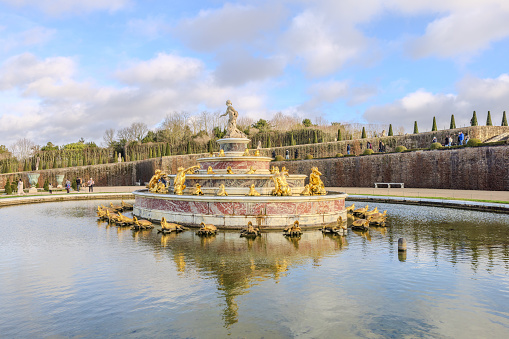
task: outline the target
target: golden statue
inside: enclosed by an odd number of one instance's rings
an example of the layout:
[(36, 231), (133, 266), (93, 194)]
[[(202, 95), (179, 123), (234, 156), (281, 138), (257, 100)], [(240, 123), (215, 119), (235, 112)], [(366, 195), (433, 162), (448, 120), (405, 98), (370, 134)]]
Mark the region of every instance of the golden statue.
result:
[(270, 170), (271, 175), (272, 174), (275, 174), (276, 172), (279, 173), (279, 167), (276, 166), (272, 166)]
[(318, 169), (317, 167), (314, 167), (311, 169), (312, 173), (310, 174), (309, 181), (310, 188), (312, 195), (322, 195), (326, 194), (326, 191), (323, 183), (320, 177), (322, 174)]
[(166, 187), (166, 180), (165, 178), (167, 174), (158, 169), (155, 173), (150, 180), (148, 185), (146, 186), (149, 190), (149, 192), (154, 193), (167, 193), (168, 191)]
[(218, 192), (216, 195), (219, 196), (228, 196), (228, 194), (225, 190), (225, 188), (224, 184), (221, 184)]
[(255, 152), (254, 156), (260, 156), (260, 151), (257, 149)]
[(232, 170), (231, 166), (228, 166), (227, 169), (227, 174), (234, 174), (234, 172)]
[(204, 195), (204, 194), (201, 189), (201, 185), (197, 183), (195, 188), (192, 193), (194, 195)]
[(224, 157), (225, 155), (224, 150), (222, 149), (220, 149), (219, 153), (219, 157)]
[(243, 154), (243, 156), (250, 156), (249, 149), (246, 148), (246, 149)]
[(272, 190), (272, 195), (281, 196), (290, 196), (292, 195), (292, 191), (288, 184), (286, 180), (286, 176), (288, 176), (288, 173), (285, 168), (285, 171), (280, 173), (278, 167), (273, 168), (273, 175), (272, 179), (274, 183), (275, 187), (273, 191)]
[(245, 173), (248, 174), (254, 174), (256, 171), (257, 170), (252, 168), (254, 167), (250, 166), (250, 169)]
[(250, 190), (248, 194), (246, 195), (249, 196), (260, 196), (260, 192), (259, 194), (255, 189), (255, 184), (253, 184), (250, 186)]
[(196, 165), (185, 169), (181, 167), (178, 168), (177, 173), (174, 180), (174, 194), (181, 195), (183, 194), (183, 191), (186, 187), (185, 182), (185, 178), (186, 174), (190, 174), (196, 172), (194, 171), (200, 167), (199, 165)]
[(300, 193), (300, 195), (309, 196), (311, 195), (310, 185), (308, 184), (304, 186), (304, 190)]
[(226, 101), (227, 108), (226, 112), (219, 117), (227, 116), (228, 114), (229, 118), (226, 131), (224, 138), (246, 138), (246, 135), (243, 133), (237, 128), (236, 121), (238, 117), (238, 112), (234, 109), (230, 100)]
[(216, 174), (213, 170), (211, 166), (209, 166), (207, 170), (207, 174)]

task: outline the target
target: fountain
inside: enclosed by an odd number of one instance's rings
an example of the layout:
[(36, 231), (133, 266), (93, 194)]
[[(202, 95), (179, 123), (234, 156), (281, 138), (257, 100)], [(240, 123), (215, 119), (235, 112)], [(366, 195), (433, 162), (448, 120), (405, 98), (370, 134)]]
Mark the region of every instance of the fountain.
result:
[(240, 229), (244, 227), (250, 222), (260, 228), (267, 229), (281, 229), (293, 224), (297, 221), (300, 227), (319, 227), (335, 221), (340, 217), (346, 221), (345, 199), (347, 195), (343, 193), (325, 192), (318, 168), (312, 168), (308, 185), (304, 185), (307, 175), (289, 174), (284, 167), (280, 170), (276, 168), (269, 169), (273, 158), (250, 154), (247, 145), (250, 141), (236, 126), (237, 113), (228, 99), (226, 112), (229, 116), (226, 137), (217, 141), (220, 146), (219, 154), (198, 159), (199, 165), (185, 169), (180, 167), (176, 175), (168, 175), (158, 170), (150, 182), (147, 189), (135, 191), (134, 215), (149, 220), (160, 221), (163, 217), (169, 221), (195, 226), (202, 224), (212, 224), (220, 228)]

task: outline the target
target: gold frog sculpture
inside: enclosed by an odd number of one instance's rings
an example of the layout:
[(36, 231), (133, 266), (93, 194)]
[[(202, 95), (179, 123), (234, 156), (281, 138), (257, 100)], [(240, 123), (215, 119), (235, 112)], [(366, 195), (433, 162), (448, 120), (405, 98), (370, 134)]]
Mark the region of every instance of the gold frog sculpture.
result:
[(228, 194), (225, 190), (225, 188), (224, 184), (221, 184), (218, 192), (216, 195), (219, 196), (228, 196)]
[(255, 184), (253, 184), (250, 186), (250, 190), (248, 194), (246, 195), (249, 196), (260, 196), (260, 192), (259, 194), (255, 189)]

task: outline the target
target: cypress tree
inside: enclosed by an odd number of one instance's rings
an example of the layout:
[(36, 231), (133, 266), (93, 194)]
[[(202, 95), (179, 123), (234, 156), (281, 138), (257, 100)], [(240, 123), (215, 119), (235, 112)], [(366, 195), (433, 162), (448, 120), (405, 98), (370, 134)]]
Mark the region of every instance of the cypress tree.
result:
[(451, 129), (455, 129), (456, 127), (454, 115), (451, 115), (450, 128)]
[(149, 158), (153, 158), (153, 152), (151, 146), (149, 149)]
[(266, 148), (271, 148), (271, 142), (270, 135), (268, 135), (266, 146)]
[(191, 148), (191, 143), (192, 142), (188, 141), (187, 146), (187, 154), (191, 154), (192, 153)]
[(471, 120), (470, 119), (471, 126), (477, 126), (478, 124), (477, 120), (476, 113), (477, 112), (473, 111), (473, 116)]
[(157, 147), (157, 150), (156, 157), (161, 157), (161, 152), (160, 147)]
[(69, 155), (68, 162), (67, 166), (68, 165), (67, 167), (72, 167), (72, 160), (70, 156)]
[(337, 141), (342, 141), (341, 131), (342, 130), (338, 128)]
[(413, 134), (417, 134), (419, 133), (418, 128), (417, 121), (414, 121), (414, 130)]
[(170, 147), (169, 143), (166, 143), (166, 150), (165, 154), (166, 156), (170, 156), (171, 154)]
[(314, 130), (314, 134), (313, 143), (318, 143), (318, 139), (317, 132), (318, 131)]
[(391, 123), (389, 126), (388, 136), (393, 136), (393, 132), (392, 125)]
[(43, 186), (44, 190), (45, 191), (49, 191), (49, 184), (48, 179), (45, 179)]
[(492, 123), (490, 111), (488, 111), (487, 119), (486, 124), (486, 126), (492, 126)]
[(365, 129), (365, 127), (362, 128), (361, 138), (366, 138), (367, 137)]
[(208, 145), (208, 151), (209, 153), (213, 153), (213, 149), (212, 140), (209, 140), (207, 147)]
[(432, 131), (437, 131), (437, 128), (436, 119), (434, 116), (433, 119)]
[(6, 183), (4, 187), (5, 190), (5, 194), (9, 195), (12, 194), (12, 189), (11, 184), (9, 179), (8, 177)]
[(296, 143), (294, 138), (293, 131), (291, 134), (290, 145), (292, 146), (296, 145)]
[(506, 111), (503, 111), (503, 116), (501, 126), (508, 126), (507, 118), (506, 115)]

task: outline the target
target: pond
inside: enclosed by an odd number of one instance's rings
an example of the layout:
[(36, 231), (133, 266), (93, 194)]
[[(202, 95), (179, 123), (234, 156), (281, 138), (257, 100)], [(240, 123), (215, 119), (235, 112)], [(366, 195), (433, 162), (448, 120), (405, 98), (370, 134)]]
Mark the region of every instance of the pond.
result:
[[(318, 230), (305, 231), (300, 239), (287, 239), (278, 231), (269, 232), (254, 240), (241, 238), (237, 231), (220, 231), (215, 237), (201, 238), (191, 230), (179, 234), (161, 235), (155, 230), (134, 232), (126, 228), (118, 228), (96, 220), (95, 207), (103, 201), (78, 201), (74, 202), (49, 203), (0, 208), (1, 231), (0, 246), (0, 337), (177, 337), (315, 338), (350, 337), (500, 338), (509, 336), (509, 215), (482, 212), (415, 206), (375, 204), (381, 210), (388, 209), (388, 228), (371, 228), (368, 233), (350, 232), (346, 237), (323, 236)], [(405, 256), (397, 252), (397, 239), (405, 237), (409, 246)]]

